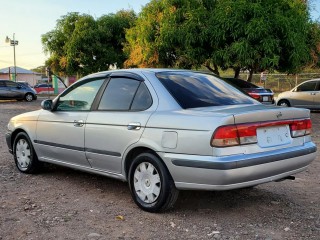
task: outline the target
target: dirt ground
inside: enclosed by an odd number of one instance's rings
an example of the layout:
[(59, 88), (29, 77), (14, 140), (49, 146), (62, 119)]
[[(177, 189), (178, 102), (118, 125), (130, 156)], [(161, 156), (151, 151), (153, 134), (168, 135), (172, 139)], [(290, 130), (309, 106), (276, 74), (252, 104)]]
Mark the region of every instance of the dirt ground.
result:
[[(262, 239), (266, 240), (277, 239), (320, 239), (320, 150), (316, 159), (306, 172), (296, 174), (296, 181), (287, 181), (263, 184), (250, 189), (244, 189), (220, 192), (188, 191), (181, 191), (173, 210), (160, 214), (153, 214), (142, 211), (136, 206), (131, 198), (127, 183), (108, 178), (85, 173), (65, 168), (48, 165), (41, 174), (29, 175), (19, 173), (14, 164), (13, 157), (8, 151), (5, 141), (6, 126), (11, 117), (24, 112), (39, 109), (40, 105), (40, 100), (31, 103), (10, 101), (6, 102), (0, 102), (0, 239), (30, 239), (180, 239)], [(320, 112), (313, 112), (311, 116), (313, 123), (313, 139), (320, 149)]]

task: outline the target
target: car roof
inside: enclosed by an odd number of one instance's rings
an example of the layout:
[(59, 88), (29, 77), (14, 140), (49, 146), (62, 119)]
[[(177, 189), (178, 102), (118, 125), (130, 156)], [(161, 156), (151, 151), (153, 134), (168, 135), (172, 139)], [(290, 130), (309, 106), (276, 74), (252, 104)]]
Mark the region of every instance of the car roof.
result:
[(307, 82), (316, 81), (320, 81), (320, 78), (315, 78), (317, 79), (313, 79), (307, 80), (301, 83), (301, 84)]
[(193, 72), (204, 73), (216, 76), (214, 73), (203, 71), (199, 71), (183, 69), (162, 68), (133, 68), (131, 69), (120, 69), (104, 71), (99, 72), (91, 74), (82, 78), (82, 79), (94, 77), (102, 77), (109, 74), (114, 73), (119, 73), (123, 72), (137, 74), (146, 73), (150, 73), (169, 72)]

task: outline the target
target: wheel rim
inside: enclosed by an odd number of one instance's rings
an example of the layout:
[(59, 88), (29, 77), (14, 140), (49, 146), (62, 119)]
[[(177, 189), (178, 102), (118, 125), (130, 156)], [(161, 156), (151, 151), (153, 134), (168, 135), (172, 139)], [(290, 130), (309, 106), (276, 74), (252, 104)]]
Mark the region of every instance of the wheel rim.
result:
[(289, 106), (287, 102), (280, 102), (280, 106), (287, 107)]
[(23, 170), (27, 169), (30, 164), (31, 160), (31, 152), (30, 147), (28, 143), (25, 139), (19, 139), (16, 145), (16, 152), (17, 164), (19, 168)]
[(157, 170), (151, 163), (147, 162), (142, 162), (144, 163), (139, 164), (135, 170), (134, 175), (134, 189), (137, 195), (143, 202), (148, 203), (152, 203), (156, 201), (159, 196), (161, 189), (161, 183), (160, 176)]
[(33, 96), (31, 94), (27, 94), (26, 97), (27, 102), (28, 101), (32, 101), (33, 100)]

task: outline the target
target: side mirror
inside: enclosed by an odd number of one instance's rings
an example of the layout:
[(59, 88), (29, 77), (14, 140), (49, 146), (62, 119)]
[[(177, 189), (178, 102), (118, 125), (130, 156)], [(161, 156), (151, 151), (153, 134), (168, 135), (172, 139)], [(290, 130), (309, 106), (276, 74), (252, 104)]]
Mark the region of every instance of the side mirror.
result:
[(53, 104), (52, 100), (48, 99), (44, 100), (41, 102), (41, 105), (42, 109), (50, 111), (53, 109)]

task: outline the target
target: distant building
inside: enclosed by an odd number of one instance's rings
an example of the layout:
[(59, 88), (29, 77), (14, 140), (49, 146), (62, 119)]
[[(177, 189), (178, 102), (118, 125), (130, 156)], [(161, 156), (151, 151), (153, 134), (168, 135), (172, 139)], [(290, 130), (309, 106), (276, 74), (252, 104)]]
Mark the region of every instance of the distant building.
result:
[[(17, 75), (16, 80), (19, 81), (23, 81), (27, 82), (32, 86), (33, 86), (38, 83), (37, 82), (41, 80), (42, 74), (40, 73), (34, 72), (20, 67), (16, 67), (16, 73)], [(10, 80), (14, 79), (14, 75), (15, 71), (14, 67), (8, 67), (6, 68), (0, 69), (0, 79), (5, 79)]]

